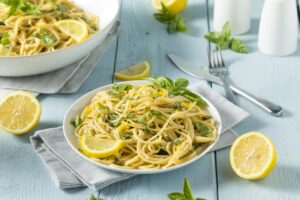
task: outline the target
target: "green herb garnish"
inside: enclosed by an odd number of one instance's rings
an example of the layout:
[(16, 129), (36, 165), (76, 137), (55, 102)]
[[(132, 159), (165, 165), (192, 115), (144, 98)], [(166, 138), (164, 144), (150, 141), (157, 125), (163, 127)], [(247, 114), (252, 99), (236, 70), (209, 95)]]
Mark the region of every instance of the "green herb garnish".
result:
[(121, 134), (121, 139), (126, 140), (128, 140), (132, 138), (132, 134), (130, 133), (123, 133), (125, 134)]
[(105, 200), (103, 198), (99, 197), (95, 197), (93, 193), (89, 199), (90, 200)]
[(196, 122), (195, 121), (194, 126), (197, 131), (196, 133), (198, 133), (202, 136), (208, 136), (210, 135), (212, 131), (207, 127), (201, 123), (200, 122)]
[(57, 39), (53, 34), (45, 32), (46, 31), (41, 31), (40, 36), (40, 38), (42, 42), (45, 46), (50, 46), (56, 42), (57, 40)]
[(177, 139), (174, 140), (170, 143), (174, 145), (179, 145), (182, 141), (181, 140), (177, 138)]
[(133, 87), (132, 85), (128, 85), (124, 84), (125, 85), (119, 85), (115, 84), (111, 87), (113, 88), (109, 91), (108, 92), (109, 95), (122, 96), (128, 91), (132, 89)]
[(4, 46), (5, 48), (9, 48), (10, 46), (9, 33), (5, 32), (6, 33), (1, 33), (0, 36), (0, 44)]
[(175, 104), (175, 108), (179, 109), (180, 111), (182, 108), (181, 103), (178, 101), (176, 101)]
[(71, 122), (71, 123), (75, 128), (79, 126), (82, 122), (82, 120), (78, 114)]
[(68, 7), (61, 5), (57, 5), (55, 9), (55, 11), (61, 14), (69, 13), (70, 11)]
[(8, 14), (8, 16), (12, 16), (13, 15), (18, 11), (20, 11), (26, 14), (37, 15), (42, 14), (42, 11), (36, 6), (29, 2), (27, 2), (23, 0), (0, 0), (0, 2), (10, 7)]
[(212, 116), (204, 116), (203, 115), (202, 120), (204, 120), (204, 121), (212, 118)]
[(104, 114), (104, 113), (108, 113), (110, 111), (108, 107), (103, 105), (99, 103), (98, 106), (98, 107), (100, 111), (100, 112)]
[(231, 33), (230, 24), (229, 22), (226, 22), (223, 27), (221, 32), (209, 32), (205, 35), (204, 36), (208, 41), (215, 44), (216, 46), (216, 48), (223, 49), (229, 48), (231, 50), (238, 53), (248, 53), (248, 50), (244, 43), (240, 40), (236, 38), (232, 37)]
[(183, 78), (179, 78), (174, 82), (170, 79), (166, 77), (150, 77), (145, 79), (153, 83), (158, 86), (167, 90), (170, 95), (178, 96), (182, 96), (194, 102), (197, 102), (197, 105), (201, 107), (206, 107), (207, 105), (207, 103), (199, 96), (188, 89), (187, 88), (188, 84), (189, 86), (189, 81)]
[(159, 22), (167, 25), (167, 32), (170, 34), (177, 32), (184, 32), (188, 31), (188, 27), (185, 24), (184, 20), (181, 16), (173, 14), (165, 5), (163, 2), (161, 2), (162, 8), (159, 12), (154, 14), (155, 19), (159, 21)]
[(189, 183), (187, 178), (185, 176), (183, 188), (183, 192), (182, 193), (180, 192), (175, 192), (168, 194), (168, 196), (170, 200), (206, 200), (202, 198), (194, 198), (193, 195), (192, 190)]
[(115, 113), (109, 113), (108, 116), (110, 125), (114, 127), (118, 127), (121, 123), (121, 120), (124, 118), (120, 117), (119, 116), (119, 115)]
[(155, 110), (151, 110), (149, 111), (151, 116), (155, 116), (160, 117), (164, 115), (159, 111)]

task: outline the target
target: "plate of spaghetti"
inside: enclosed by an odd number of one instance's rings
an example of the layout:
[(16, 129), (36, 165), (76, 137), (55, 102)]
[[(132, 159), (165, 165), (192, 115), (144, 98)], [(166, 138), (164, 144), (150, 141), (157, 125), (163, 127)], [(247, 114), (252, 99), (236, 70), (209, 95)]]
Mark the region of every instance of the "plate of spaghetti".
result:
[[(156, 78), (149, 78), (145, 81), (139, 81), (123, 82), (102, 87), (92, 91), (82, 97), (78, 100), (70, 107), (65, 116), (63, 126), (65, 138), (74, 151), (87, 160), (101, 167), (111, 170), (128, 173), (147, 174), (164, 172), (176, 169), (187, 165), (197, 160), (207, 153), (214, 145), (217, 141), (219, 137), (221, 129), (221, 120), (218, 112), (214, 106), (205, 98), (199, 94), (188, 89), (188, 80), (180, 78), (175, 81), (165, 77), (158, 77)], [(104, 149), (114, 146), (108, 151)]]
[(102, 43), (116, 21), (119, 10), (119, 0), (113, 0), (107, 1), (105, 0), (0, 0), (0, 76), (22, 76), (38, 74), (48, 72), (68, 65), (84, 57), (93, 49)]

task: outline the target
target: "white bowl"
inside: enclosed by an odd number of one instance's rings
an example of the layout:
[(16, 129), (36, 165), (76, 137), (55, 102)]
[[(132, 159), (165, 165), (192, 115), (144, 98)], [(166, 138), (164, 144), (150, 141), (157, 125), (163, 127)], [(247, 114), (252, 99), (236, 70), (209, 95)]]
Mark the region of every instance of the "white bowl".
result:
[[(79, 146), (78, 138), (74, 135), (75, 128), (71, 125), (71, 121), (75, 116), (80, 115), (84, 108), (90, 103), (92, 98), (100, 91), (105, 90), (111, 88), (112, 84), (98, 88), (86, 94), (80, 98), (74, 103), (70, 107), (65, 115), (63, 123), (63, 127), (64, 135), (68, 143), (75, 152), (90, 162), (98, 166), (109, 170), (121, 172), (125, 173), (140, 174), (152, 174), (170, 171), (186, 166), (199, 159), (203, 156), (215, 145), (219, 138), (221, 131), (222, 124), (221, 123), (221, 118), (217, 110), (214, 105), (205, 98), (199, 94), (208, 104), (207, 108), (210, 113), (217, 123), (217, 138), (215, 142), (210, 145), (207, 149), (200, 154), (194, 158), (184, 163), (169, 168), (161, 169), (147, 169), (143, 170), (135, 169), (127, 169), (116, 167), (106, 165), (95, 161), (91, 159), (78, 150)], [(131, 81), (129, 82), (122, 82), (117, 84), (130, 84), (135, 85), (145, 83), (145, 81)]]
[(66, 66), (82, 58), (86, 55), (104, 40), (107, 35), (112, 27), (117, 18), (119, 12), (120, 4), (119, 0), (73, 0), (74, 3), (86, 11), (98, 16), (99, 18), (100, 29), (97, 33), (81, 43), (70, 46), (66, 48), (57, 50), (52, 52), (29, 56), (0, 56), (0, 76), (8, 76), (13, 77), (33, 75), (44, 73), (58, 69)]

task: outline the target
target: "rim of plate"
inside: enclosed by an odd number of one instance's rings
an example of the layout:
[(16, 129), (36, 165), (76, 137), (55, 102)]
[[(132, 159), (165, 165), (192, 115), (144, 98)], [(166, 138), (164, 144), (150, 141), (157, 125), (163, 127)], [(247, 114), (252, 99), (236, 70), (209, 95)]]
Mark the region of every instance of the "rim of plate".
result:
[[(202, 152), (198, 155), (192, 159), (178, 165), (173, 166), (168, 168), (160, 169), (131, 169), (114, 166), (111, 166), (100, 163), (93, 160), (85, 155), (76, 148), (69, 140), (67, 136), (66, 123), (70, 123), (71, 122), (67, 122), (67, 119), (71, 110), (73, 109), (75, 105), (92, 94), (110, 88), (114, 83), (106, 85), (105, 85), (95, 89), (83, 95), (76, 100), (68, 109), (64, 117), (63, 122), (63, 128), (64, 136), (68, 144), (72, 149), (74, 151), (83, 158), (88, 161), (98, 166), (108, 170), (113, 171), (125, 173), (138, 174), (154, 174), (172, 171), (181, 168), (190, 164), (196, 161), (208, 153), (215, 145), (218, 141), (221, 134), (222, 126), (222, 121), (219, 113), (215, 106), (208, 100), (200, 94), (197, 92), (192, 91), (199, 95), (205, 101), (208, 103), (208, 107), (214, 112), (214, 118), (217, 123), (217, 137), (215, 141)], [(117, 82), (117, 84), (131, 84), (136, 85), (146, 83), (148, 82), (139, 80), (137, 81), (131, 81)]]
[(56, 51), (46, 52), (42, 53), (33, 55), (17, 56), (0, 56), (0, 59), (7, 59), (11, 58), (13, 59), (30, 58), (44, 55), (53, 54), (63, 51), (66, 49), (69, 49), (74, 47), (77, 46), (81, 45), (88, 42), (94, 38), (99, 34), (105, 30), (109, 27), (111, 26), (111, 24), (115, 22), (117, 17), (120, 10), (120, 1), (118, 0), (116, 0), (117, 4), (117, 7), (116, 12), (112, 19), (104, 28), (97, 31), (92, 35), (82, 42), (74, 44), (70, 46), (63, 48), (55, 50)]

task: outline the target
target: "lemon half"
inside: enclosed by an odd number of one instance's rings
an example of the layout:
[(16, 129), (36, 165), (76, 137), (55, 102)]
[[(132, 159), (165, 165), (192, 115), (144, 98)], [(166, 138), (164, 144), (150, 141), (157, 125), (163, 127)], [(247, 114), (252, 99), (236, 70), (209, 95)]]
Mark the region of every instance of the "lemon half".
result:
[(146, 77), (150, 74), (151, 68), (149, 63), (147, 62), (149, 61), (144, 61), (140, 63), (139, 63), (124, 70), (119, 71), (114, 74), (115, 78), (126, 81), (131, 80), (137, 80), (142, 79)]
[(81, 42), (85, 40), (88, 36), (88, 28), (86, 23), (81, 21), (73, 20), (69, 19), (71, 20), (62, 20), (55, 23), (55, 26), (63, 33), (68, 36), (69, 36), (78, 42)]
[(251, 180), (256, 180), (261, 179), (265, 177), (272, 171), (276, 164), (277, 159), (275, 147), (269, 138), (265, 135), (259, 132), (249, 132), (240, 136), (233, 144), (230, 151), (230, 163), (233, 170), (237, 175), (243, 178)]
[(122, 148), (124, 144), (122, 140), (103, 139), (90, 136), (83, 135), (80, 139), (80, 148), (84, 154), (88, 156), (89, 157), (98, 158), (102, 158), (110, 156), (115, 154)]
[(37, 99), (29, 92), (22, 91), (19, 91), (8, 94), (0, 101), (0, 128), (8, 132), (16, 134), (23, 134), (31, 130), (38, 124), (41, 114), (41, 106)]
[(158, 10), (162, 10), (161, 3), (164, 3), (165, 5), (173, 14), (177, 14), (181, 12), (186, 8), (187, 4), (187, 0), (153, 0), (152, 3), (154, 8)]

